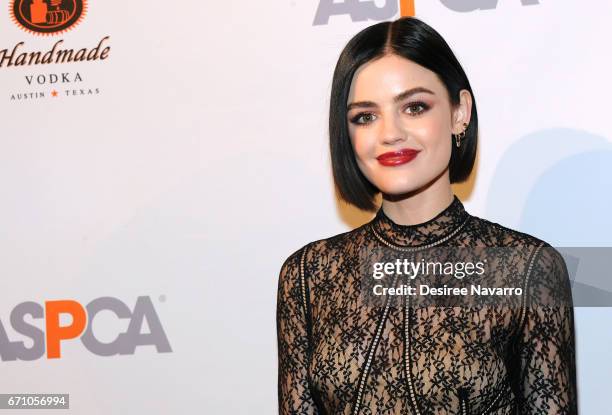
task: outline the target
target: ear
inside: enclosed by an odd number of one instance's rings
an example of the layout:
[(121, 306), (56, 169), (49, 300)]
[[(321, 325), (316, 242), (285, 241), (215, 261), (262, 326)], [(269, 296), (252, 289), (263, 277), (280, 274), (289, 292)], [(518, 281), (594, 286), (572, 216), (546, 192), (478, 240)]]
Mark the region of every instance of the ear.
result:
[(460, 101), (458, 105), (454, 108), (453, 113), (453, 119), (452, 130), (453, 134), (458, 134), (465, 130), (464, 123), (469, 125), (470, 121), (471, 112), (472, 106), (472, 97), (469, 91), (465, 89), (460, 91)]

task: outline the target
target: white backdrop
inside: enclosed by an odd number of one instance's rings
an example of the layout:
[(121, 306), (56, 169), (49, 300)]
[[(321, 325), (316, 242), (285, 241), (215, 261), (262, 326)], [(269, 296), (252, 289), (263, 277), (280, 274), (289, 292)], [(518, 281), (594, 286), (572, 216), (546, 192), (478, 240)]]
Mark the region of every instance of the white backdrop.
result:
[[(305, 243), (349, 230), (371, 218), (335, 200), (329, 165), (326, 130), (331, 77), (337, 56), (350, 37), (375, 21), (353, 21), (349, 15), (331, 16), (327, 24), (313, 24), (319, 0), (259, 2), (220, 1), (150, 2), (90, 1), (84, 20), (67, 32), (43, 37), (23, 30), (10, 18), (8, 0), (0, 9), (0, 56), (21, 41), (23, 51), (47, 51), (61, 38), (65, 47), (92, 48), (106, 35), (111, 49), (105, 61), (0, 67), (0, 276), (0, 321), (6, 335), (0, 329), (0, 393), (70, 393), (71, 413), (78, 414), (270, 414), (276, 412), (276, 285), (281, 264), (287, 256)], [(455, 188), (469, 212), (537, 236), (559, 246), (612, 246), (611, 191), (612, 141), (610, 137), (609, 98), (612, 92), (609, 81), (612, 3), (603, 0), (579, 3), (574, 1), (500, 1), (495, 8), (485, 8), (486, 1), (462, 2), (484, 6), (472, 11), (455, 11), (450, 0), (415, 0), (416, 14), (446, 37), (470, 78), (478, 107), (481, 130), (477, 170), (469, 184)], [(78, 338), (61, 342), (61, 358), (7, 359), (12, 348), (45, 347), (17, 331), (10, 317), (19, 304), (32, 301), (31, 310), (53, 300), (73, 300), (84, 306), (103, 296), (121, 300), (132, 312), (140, 296), (150, 301), (146, 314), (162, 324), (153, 331), (150, 320), (135, 329), (144, 344), (149, 331), (168, 340), (172, 352), (164, 352), (150, 344), (133, 347), (133, 353), (102, 356), (89, 350)], [(576, 309), (581, 414), (602, 414), (611, 385), (612, 309)], [(133, 323), (107, 310), (88, 318), (98, 342), (111, 343)], [(64, 74), (83, 81), (52, 84), (50, 74)], [(45, 332), (45, 319), (26, 316), (23, 320)], [(12, 99), (22, 93), (45, 92), (45, 98)], [(65, 91), (99, 89), (93, 95), (66, 95)], [(45, 75), (48, 83), (28, 85), (31, 76)]]

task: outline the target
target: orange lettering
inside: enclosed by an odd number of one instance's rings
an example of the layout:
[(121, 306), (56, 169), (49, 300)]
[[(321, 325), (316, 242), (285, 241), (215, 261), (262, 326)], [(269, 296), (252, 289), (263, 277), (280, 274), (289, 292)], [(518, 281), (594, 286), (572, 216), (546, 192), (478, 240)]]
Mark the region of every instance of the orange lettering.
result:
[(415, 7), (414, 0), (400, 0), (400, 15), (401, 17), (408, 16), (415, 16)]
[[(60, 358), (60, 344), (61, 340), (73, 339), (79, 336), (85, 330), (87, 317), (84, 307), (78, 302), (71, 300), (60, 300), (56, 301), (49, 301), (45, 302), (46, 331), (47, 347), (47, 358)], [(60, 327), (60, 314), (71, 314), (73, 321), (69, 326)]]

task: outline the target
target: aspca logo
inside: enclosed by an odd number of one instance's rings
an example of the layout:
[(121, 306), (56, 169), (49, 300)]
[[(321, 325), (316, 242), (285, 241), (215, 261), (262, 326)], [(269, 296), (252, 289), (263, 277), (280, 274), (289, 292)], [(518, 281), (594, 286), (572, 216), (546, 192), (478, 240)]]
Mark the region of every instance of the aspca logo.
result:
[[(26, 361), (36, 360), (46, 355), (47, 359), (60, 358), (62, 342), (79, 340), (89, 352), (101, 356), (130, 355), (134, 354), (138, 346), (153, 345), (159, 353), (173, 352), (151, 299), (147, 296), (140, 296), (137, 300), (132, 311), (123, 301), (113, 297), (103, 297), (95, 299), (85, 306), (75, 300), (65, 300), (45, 301), (44, 306), (32, 301), (20, 303), (11, 311), (9, 320), (12, 328), (22, 338), (27, 337), (29, 346), (21, 339), (10, 339), (1, 320), (0, 322), (0, 360), (5, 361), (21, 360)], [(96, 316), (103, 311), (111, 312), (120, 320), (128, 320), (127, 328), (123, 332), (118, 329), (113, 340), (109, 342), (107, 338), (103, 341), (97, 337), (94, 328)], [(61, 324), (61, 315), (72, 320), (67, 324)], [(141, 328), (146, 320), (149, 332), (143, 333)], [(30, 320), (43, 320), (41, 325), (30, 324)], [(107, 337), (109, 328), (104, 326), (104, 331)]]
[(87, 6), (87, 0), (11, 0), (10, 9), (11, 16), (13, 20), (21, 29), (35, 34), (46, 35), (51, 35), (64, 32), (72, 28), (78, 24), (85, 15)]
[[(381, 21), (394, 18), (399, 13), (400, 17), (409, 16), (416, 16), (415, 4), (418, 0), (387, 0), (379, 7), (380, 1), (370, 0), (345, 0), (341, 1), (333, 0), (320, 0), (316, 13), (313, 25), (327, 25), (330, 17), (334, 15), (349, 15), (353, 22), (370, 20)], [(478, 10), (496, 9), (498, 0), (439, 0), (441, 4), (452, 11), (461, 12), (470, 12)], [(523, 6), (539, 4), (539, 0), (519, 0)]]

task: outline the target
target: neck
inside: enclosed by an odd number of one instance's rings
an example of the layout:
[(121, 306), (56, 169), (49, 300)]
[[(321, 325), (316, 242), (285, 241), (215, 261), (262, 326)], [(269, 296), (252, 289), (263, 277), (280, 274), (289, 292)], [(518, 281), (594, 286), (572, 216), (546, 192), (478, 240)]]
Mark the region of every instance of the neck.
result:
[(450, 183), (437, 185), (435, 184), (423, 190), (409, 193), (400, 197), (394, 197), (383, 195), (382, 209), (387, 216), (396, 223), (402, 225), (413, 225), (425, 222), (433, 218), (452, 203), (454, 196)]

